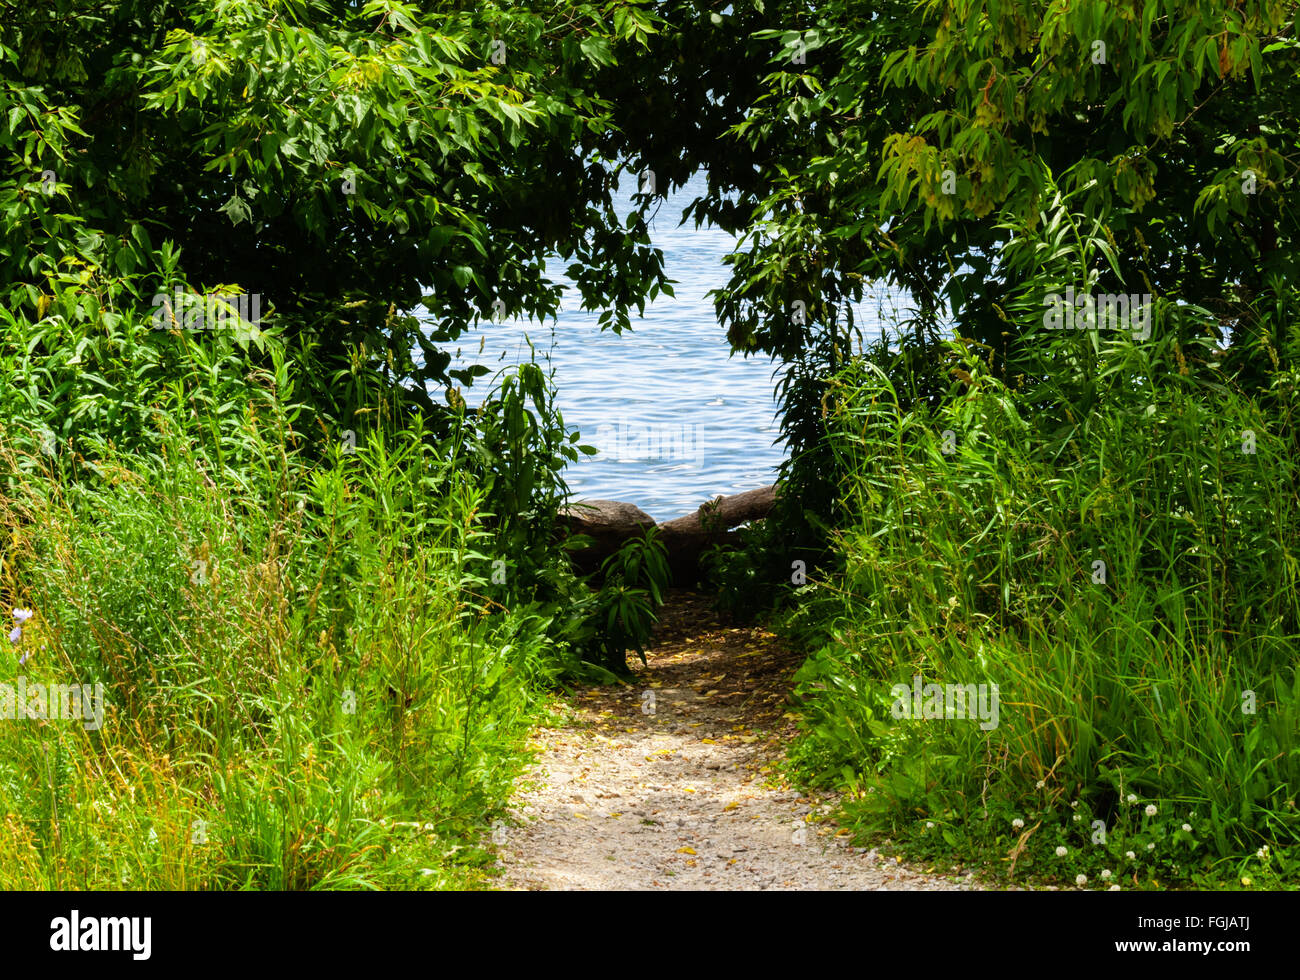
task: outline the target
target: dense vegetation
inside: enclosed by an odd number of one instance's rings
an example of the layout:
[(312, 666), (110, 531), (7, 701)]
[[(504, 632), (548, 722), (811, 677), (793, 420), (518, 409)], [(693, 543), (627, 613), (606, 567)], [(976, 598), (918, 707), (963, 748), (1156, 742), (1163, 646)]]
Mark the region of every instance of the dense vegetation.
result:
[[(789, 453), (778, 511), (716, 567), (724, 601), (776, 615), (811, 651), (800, 680), (804, 733), (791, 755), (800, 778), (848, 791), (846, 813), (866, 836), (890, 834), (927, 853), (979, 855), (1023, 873), (1162, 884), (1277, 879), (1295, 871), (1300, 784), (1295, 403), (1300, 339), (1296, 209), (1300, 76), (1295, 3), (1215, 0), (857, 2), (357, 3), (331, 0), (59, 0), (40, 6), (0, 3), (0, 606), (16, 612), (0, 682), (104, 684), (105, 724), (0, 723), (0, 886), (407, 887), (461, 885), (472, 878), (547, 690), (566, 677), (616, 674), (644, 643), (664, 581), (657, 545), (636, 542), (590, 581), (574, 574), (556, 532), (566, 465), (585, 450), (555, 410), (549, 380), (536, 364), (486, 381), (493, 393), (472, 412), (460, 392), (487, 370), (451, 371), (450, 345), (483, 316), (553, 316), (561, 293), (547, 272), (556, 255), (602, 323), (618, 330), (669, 285), (642, 215), (702, 167), (709, 184), (686, 214), (742, 236), (717, 303), (721, 342), (778, 363)], [(894, 711), (894, 684), (997, 684), (1002, 707), (995, 727)], [(908, 292), (915, 314), (886, 339), (865, 347), (848, 305), (882, 279)], [(647, 173), (638, 213), (621, 222), (612, 203), (618, 172)], [(1053, 322), (1053, 297), (1095, 294), (1111, 305)]]
[[(1295, 402), (1300, 319), (1297, 264), (1296, 4), (935, 4), (852, 20), (853, 4), (820, 9), (817, 40), (830, 52), (810, 78), (771, 77), (771, 90), (738, 131), (760, 145), (796, 118), (809, 130), (767, 200), (771, 215), (718, 306), (733, 318), (732, 337), (794, 361), (808, 381), (786, 407), (792, 441), (785, 524), (756, 533), (757, 552), (728, 564), (737, 599), (789, 569), (807, 522), (830, 544), (798, 593), (789, 626), (815, 650), (800, 675), (806, 727), (794, 759), (804, 778), (848, 791), (847, 812), (867, 834), (903, 837), (919, 852), (1047, 877), (1148, 885), (1295, 881), (1300, 783)], [(794, 329), (753, 312), (783, 295), (833, 305), (883, 274), (908, 287), (917, 311), (888, 341), (856, 354), (852, 320), (824, 314), (820, 330)], [(997, 687), (1002, 710), (991, 726), (896, 691), (929, 684)], [(1110, 303), (1064, 317), (1062, 304), (1093, 293)], [(1114, 319), (1119, 294), (1129, 313)]]

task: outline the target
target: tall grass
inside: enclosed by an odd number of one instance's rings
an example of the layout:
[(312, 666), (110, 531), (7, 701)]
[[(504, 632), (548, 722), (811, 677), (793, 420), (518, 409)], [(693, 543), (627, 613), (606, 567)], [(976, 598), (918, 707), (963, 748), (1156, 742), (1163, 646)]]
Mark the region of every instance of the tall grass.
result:
[[(959, 339), (940, 345), (951, 390), (932, 407), (899, 372), (861, 359), (837, 377), (828, 430), (840, 465), (843, 521), (834, 541), (843, 568), (805, 590), (795, 624), (822, 639), (799, 676), (806, 726), (794, 758), (809, 778), (851, 790), (847, 809), (876, 831), (901, 834), (948, 853), (973, 849), (1001, 868), (1136, 883), (1238, 880), (1283, 881), (1300, 866), (1300, 679), (1296, 678), (1300, 640), (1300, 476), (1295, 431), (1300, 333), (1294, 310), (1259, 334), (1275, 369), (1266, 391), (1239, 390), (1198, 312), (1160, 301), (1155, 336), (1146, 344), (1115, 333), (1029, 334), (1037, 381), (998, 377), (985, 353)], [(927, 683), (999, 685), (999, 726), (985, 732), (973, 719), (897, 717), (891, 687), (918, 675)]]
[[(210, 343), (135, 334), (124, 341), (146, 368), (162, 350), (177, 363), (129, 398), (116, 377), (51, 394), (40, 380), (65, 351), (13, 369), (40, 396), (12, 407), (19, 419), (0, 435), (0, 607), (33, 609), (19, 641), (0, 654), (0, 684), (103, 684), (106, 707), (101, 729), (73, 719), (0, 718), (0, 888), (418, 888), (463, 886), (479, 880), (491, 855), (480, 845), (524, 760), (523, 740), (544, 699), (544, 686), (570, 658), (536, 604), (499, 601), (527, 594), (527, 580), (492, 600), (483, 589), (511, 514), (492, 519), (493, 486), (482, 474), (492, 444), (479, 420), (464, 416), (441, 436), (380, 397), (362, 412), (355, 452), (336, 435), (309, 443), (293, 420), (320, 421), (291, 404), (293, 380), (314, 367), (289, 365), (280, 350), (253, 360), (215, 336)], [(35, 435), (53, 416), (71, 420), (53, 451)], [(10, 322), (8, 356), (24, 347), (24, 325)], [(126, 422), (120, 430), (103, 412), (104, 388)], [(517, 410), (518, 392), (508, 388), (503, 399)]]

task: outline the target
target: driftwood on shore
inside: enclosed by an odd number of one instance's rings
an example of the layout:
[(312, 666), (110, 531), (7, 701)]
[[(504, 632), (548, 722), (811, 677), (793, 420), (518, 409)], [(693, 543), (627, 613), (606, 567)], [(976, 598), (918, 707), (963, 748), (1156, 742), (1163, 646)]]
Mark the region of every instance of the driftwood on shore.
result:
[(641, 535), (650, 527), (658, 527), (658, 539), (664, 544), (675, 580), (691, 574), (698, 568), (698, 559), (705, 549), (716, 544), (723, 544), (733, 539), (732, 529), (747, 522), (768, 516), (775, 500), (775, 485), (733, 495), (716, 497), (702, 505), (693, 513), (660, 524), (635, 505), (621, 501), (599, 500), (579, 501), (560, 512), (560, 519), (570, 533), (588, 535), (593, 541), (592, 546), (574, 554), (580, 567), (593, 568), (628, 540)]

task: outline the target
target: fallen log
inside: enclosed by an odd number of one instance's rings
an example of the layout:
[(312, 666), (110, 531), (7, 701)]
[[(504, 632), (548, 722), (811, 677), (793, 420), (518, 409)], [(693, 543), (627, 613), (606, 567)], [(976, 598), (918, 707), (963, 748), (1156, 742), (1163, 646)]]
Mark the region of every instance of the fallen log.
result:
[(585, 550), (590, 556), (602, 558), (617, 551), (627, 540), (643, 535), (647, 528), (655, 526), (655, 519), (634, 505), (626, 502), (596, 499), (576, 502), (560, 511), (559, 516), (560, 522), (572, 534), (582, 534), (593, 538), (593, 544)]
[(767, 516), (775, 501), (775, 485), (728, 496), (719, 496), (701, 505), (694, 513), (657, 525), (663, 540), (686, 540), (702, 536), (706, 537), (731, 529), (749, 521)]
[(698, 571), (699, 558), (705, 550), (713, 546), (734, 543), (736, 536), (731, 529), (750, 521), (766, 517), (775, 503), (775, 485), (733, 495), (717, 497), (699, 507), (696, 512), (658, 525), (658, 538), (665, 546), (675, 581), (683, 582)]
[(599, 500), (579, 501), (560, 512), (561, 521), (571, 533), (585, 534), (593, 539), (593, 546), (575, 553), (576, 562), (581, 568), (594, 569), (606, 557), (616, 551), (629, 539), (642, 535), (649, 526), (658, 527), (658, 540), (664, 544), (674, 577), (679, 583), (696, 572), (701, 554), (709, 547), (734, 541), (733, 529), (742, 524), (768, 516), (775, 501), (775, 485), (728, 496), (718, 496), (702, 505), (694, 512), (660, 524), (635, 505), (618, 501)]

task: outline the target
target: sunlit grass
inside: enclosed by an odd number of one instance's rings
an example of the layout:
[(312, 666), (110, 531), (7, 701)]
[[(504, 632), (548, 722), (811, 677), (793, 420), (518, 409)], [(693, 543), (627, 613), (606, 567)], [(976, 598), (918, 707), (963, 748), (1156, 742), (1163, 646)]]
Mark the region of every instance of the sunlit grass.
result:
[[(918, 847), (951, 856), (965, 850), (1017, 872), (1142, 884), (1203, 881), (1281, 883), (1298, 864), (1300, 769), (1300, 562), (1300, 505), (1294, 431), (1295, 379), (1280, 375), (1267, 403), (1241, 395), (1202, 361), (1194, 374), (1180, 372), (1168, 342), (1145, 350), (1117, 341), (1100, 352), (1089, 411), (1080, 411), (1065, 391), (1039, 391), (1034, 399), (1005, 385), (960, 341), (948, 351), (973, 382), (933, 412), (921, 403), (904, 410), (887, 375), (860, 363), (840, 378), (830, 430), (843, 466), (843, 526), (836, 543), (844, 571), (806, 588), (795, 623), (824, 639), (801, 673), (806, 729), (794, 755), (806, 777), (851, 789), (849, 808), (869, 831), (912, 836)], [(1002, 706), (999, 726), (988, 733), (969, 721), (894, 720), (889, 689), (915, 674), (938, 683), (997, 683)], [(1068, 360), (1080, 338), (1058, 339), (1054, 356)]]
[(522, 741), (538, 704), (549, 640), (476, 597), (469, 560), (483, 532), (471, 518), (483, 497), (453, 456), (439, 456), (415, 429), (378, 434), (355, 452), (308, 465), (252, 423), (239, 433), (267, 467), (257, 479), (231, 480), (185, 438), (173, 432), (161, 461), (104, 450), (68, 480), (66, 467), (0, 445), (10, 490), (0, 499), (0, 601), (35, 611), (19, 646), (8, 645), (0, 659), (0, 682), (104, 684), (107, 707), (102, 730), (64, 719), (0, 720), (0, 887), (8, 889), (441, 888), (480, 883), (491, 856), (479, 846), (523, 761)]

